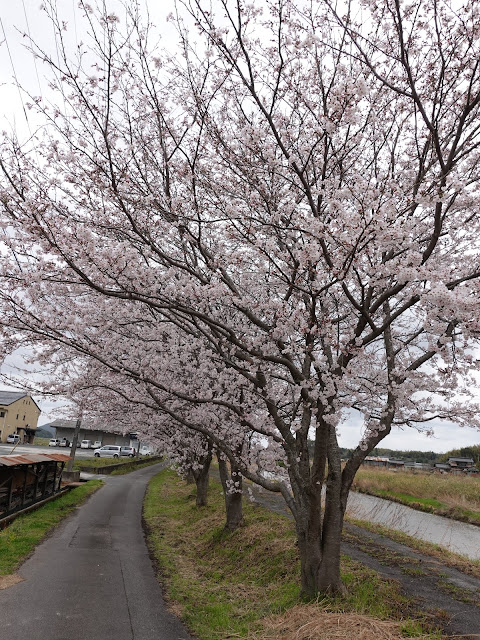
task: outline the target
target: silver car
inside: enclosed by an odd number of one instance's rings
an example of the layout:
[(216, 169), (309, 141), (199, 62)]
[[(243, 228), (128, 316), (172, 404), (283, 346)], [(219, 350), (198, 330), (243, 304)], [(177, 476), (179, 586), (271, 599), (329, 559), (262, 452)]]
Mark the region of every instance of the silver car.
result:
[(94, 457), (111, 457), (118, 458), (121, 453), (121, 447), (114, 445), (106, 445), (94, 451)]

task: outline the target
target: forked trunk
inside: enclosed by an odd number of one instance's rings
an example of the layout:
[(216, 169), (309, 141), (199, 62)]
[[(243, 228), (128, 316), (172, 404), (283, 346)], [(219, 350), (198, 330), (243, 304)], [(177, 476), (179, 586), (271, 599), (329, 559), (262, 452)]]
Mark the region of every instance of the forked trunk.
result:
[[(342, 473), (335, 436), (331, 436), (330, 447), (328, 454), (329, 463), (327, 468), (323, 458), (317, 450), (318, 456), (307, 486), (297, 483), (295, 487), (296, 503), (296, 527), (301, 566), (301, 596), (308, 600), (315, 599), (320, 594), (343, 593), (345, 589), (341, 579), (340, 568), (341, 538), (346, 501), (344, 497), (348, 492), (342, 491)], [(325, 496), (322, 495), (322, 487), (326, 471), (327, 475)], [(332, 432), (331, 428), (327, 426), (324, 430)]]
[(319, 521), (319, 511), (315, 500), (305, 509), (308, 514), (306, 519), (297, 523), (297, 536), (301, 567), (301, 597), (307, 600), (315, 599), (321, 593), (344, 593), (344, 588), (340, 573), (341, 534), (343, 525), (343, 515), (341, 505), (326, 505), (323, 522)]
[(226, 462), (218, 455), (219, 471), (224, 494), (226, 514), (226, 519), (225, 528), (232, 531), (243, 525), (243, 518), (242, 491), (243, 479), (241, 474), (235, 466), (231, 465), (230, 473)]

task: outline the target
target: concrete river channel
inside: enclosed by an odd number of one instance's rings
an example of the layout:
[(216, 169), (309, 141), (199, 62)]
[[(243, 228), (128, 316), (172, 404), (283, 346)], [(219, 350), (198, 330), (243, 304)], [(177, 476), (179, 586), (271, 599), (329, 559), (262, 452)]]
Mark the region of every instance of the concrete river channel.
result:
[(439, 545), (451, 551), (475, 560), (480, 560), (480, 527), (427, 513), (421, 512), (400, 504), (383, 499), (355, 492), (350, 492), (346, 514), (354, 518), (380, 524), (392, 529), (400, 531), (418, 539)]

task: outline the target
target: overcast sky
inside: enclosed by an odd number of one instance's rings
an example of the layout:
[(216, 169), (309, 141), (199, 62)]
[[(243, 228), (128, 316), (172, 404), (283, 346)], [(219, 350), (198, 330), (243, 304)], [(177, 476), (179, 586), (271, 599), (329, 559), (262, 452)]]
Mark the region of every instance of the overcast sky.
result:
[[(48, 90), (41, 63), (35, 61), (31, 53), (25, 49), (26, 38), (22, 34), (28, 34), (50, 52), (55, 53), (55, 42), (52, 28), (41, 9), (41, 0), (0, 0), (0, 89), (1, 93), (0, 108), (0, 130), (19, 130), (21, 139), (28, 135), (29, 128), (34, 129), (35, 125), (31, 114), (23, 112), (27, 98), (21, 98), (19, 91), (15, 86), (15, 78), (34, 95), (48, 96)], [(438, 422), (428, 427), (434, 427), (435, 436), (428, 437), (411, 429), (402, 430), (397, 429), (382, 442), (381, 446), (396, 449), (447, 451), (451, 449), (480, 443), (480, 433), (472, 429), (462, 428), (450, 423)], [(172, 25), (166, 22), (167, 14), (173, 10), (173, 0), (143, 0), (148, 7), (152, 21), (160, 28), (164, 44), (173, 45), (175, 35)], [(58, 0), (59, 11), (67, 23), (67, 35), (73, 46), (81, 36), (83, 27), (76, 0)], [(348, 447), (355, 447), (361, 437), (362, 429), (361, 417), (353, 415), (340, 430), (340, 445)], [(59, 405), (47, 400), (38, 400), (43, 412), (38, 423), (43, 424), (58, 417), (61, 411)], [(106, 4), (120, 15), (119, 4), (116, 0), (111, 0)], [(3, 371), (9, 370), (11, 363), (7, 364)]]

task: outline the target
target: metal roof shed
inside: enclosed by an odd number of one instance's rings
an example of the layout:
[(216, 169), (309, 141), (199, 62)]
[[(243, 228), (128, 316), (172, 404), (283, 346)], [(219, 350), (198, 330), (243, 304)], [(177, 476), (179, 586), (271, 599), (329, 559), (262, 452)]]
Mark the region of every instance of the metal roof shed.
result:
[(62, 472), (66, 462), (70, 459), (69, 455), (57, 453), (53, 454), (28, 454), (0, 456), (0, 519), (36, 503), (60, 491), (60, 484)]

